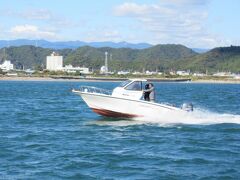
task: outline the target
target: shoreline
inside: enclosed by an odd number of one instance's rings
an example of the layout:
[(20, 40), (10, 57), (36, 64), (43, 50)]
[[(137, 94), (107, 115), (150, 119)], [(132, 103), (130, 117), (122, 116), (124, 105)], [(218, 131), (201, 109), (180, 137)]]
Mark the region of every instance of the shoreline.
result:
[(204, 80), (200, 79), (202, 80), (194, 80), (190, 82), (193, 83), (200, 83), (205, 84), (203, 83), (208, 84), (240, 84), (240, 80), (233, 80), (235, 79), (229, 80), (211, 80), (213, 79)]
[[(18, 77), (4, 76), (0, 76), (0, 81), (43, 81), (62, 82), (66, 81), (71, 82), (115, 82), (124, 81), (128, 79), (129, 78), (106, 78), (102, 77), (84, 78), (60, 77)], [(240, 84), (240, 79), (235, 79), (237, 80), (232, 79), (222, 80), (216, 80), (210, 79), (204, 80), (202, 79), (196, 80), (177, 78), (145, 78), (149, 80), (149, 81), (158, 82), (172, 82), (191, 83), (203, 83), (218, 84), (216, 83), (223, 84)]]

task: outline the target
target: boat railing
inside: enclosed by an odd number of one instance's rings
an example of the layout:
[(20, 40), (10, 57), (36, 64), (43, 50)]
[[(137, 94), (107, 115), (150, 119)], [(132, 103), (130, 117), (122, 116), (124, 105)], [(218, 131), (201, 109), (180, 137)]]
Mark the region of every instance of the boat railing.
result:
[(89, 86), (81, 86), (79, 89), (79, 91), (84, 92), (98, 94), (112, 95), (112, 91), (110, 90), (108, 90), (100, 88)]

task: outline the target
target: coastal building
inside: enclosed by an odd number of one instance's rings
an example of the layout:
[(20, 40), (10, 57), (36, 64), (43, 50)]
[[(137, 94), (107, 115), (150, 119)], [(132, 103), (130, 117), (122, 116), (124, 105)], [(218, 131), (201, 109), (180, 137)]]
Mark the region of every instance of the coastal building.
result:
[(234, 77), (234, 79), (240, 79), (240, 74), (236, 74)]
[(31, 69), (27, 69), (25, 70), (24, 70), (26, 74), (29, 74), (30, 75), (34, 73), (36, 71)]
[(107, 74), (107, 67), (106, 66), (102, 66), (100, 69), (100, 74)]
[(138, 71), (135, 71), (131, 74), (136, 75), (141, 75), (144, 74)]
[(69, 73), (76, 73), (78, 71), (82, 74), (91, 74), (91, 71), (90, 73), (89, 68), (83, 67), (73, 67), (70, 63), (68, 66), (67, 64), (64, 68), (63, 66), (63, 71), (65, 71)]
[(231, 72), (216, 72), (218, 73), (214, 73), (213, 76), (225, 77), (229, 77), (233, 75), (232, 74)]
[(203, 73), (202, 73), (193, 73), (193, 76), (198, 77), (203, 77), (207, 75)]
[(63, 57), (58, 54), (54, 52), (49, 56), (47, 56), (46, 61), (46, 69), (52, 71), (58, 71), (63, 69)]
[(159, 72), (153, 71), (148, 71), (148, 70), (144, 73), (147, 75), (155, 75)]
[(126, 75), (131, 73), (128, 71), (118, 71), (118, 73), (116, 74), (121, 75)]
[(176, 74), (180, 76), (189, 76), (190, 74), (189, 70), (188, 72), (186, 71), (177, 71)]
[(0, 69), (2, 69), (4, 71), (9, 71), (14, 69), (14, 65), (12, 64), (10, 60), (6, 60), (1, 64), (0, 65)]
[(168, 72), (170, 73), (168, 74), (172, 75), (176, 75), (176, 72), (172, 70)]
[(15, 77), (19, 75), (16, 73), (11, 73), (9, 72), (5, 75), (13, 77), (15, 76)]

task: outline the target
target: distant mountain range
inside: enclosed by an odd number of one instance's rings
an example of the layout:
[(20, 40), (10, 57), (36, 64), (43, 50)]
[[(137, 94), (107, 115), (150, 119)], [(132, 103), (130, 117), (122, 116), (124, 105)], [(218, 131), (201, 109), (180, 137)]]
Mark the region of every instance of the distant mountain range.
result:
[[(156, 70), (160, 71), (177, 70), (191, 70), (195, 72), (210, 72), (225, 71), (240, 72), (240, 46), (222, 47), (216, 48), (204, 53), (197, 53), (191, 49), (181, 45), (168, 44), (164, 45), (158, 45), (143, 49), (121, 48), (104, 47), (98, 48), (87, 46), (80, 47), (76, 49), (57, 49), (37, 47), (31, 45), (17, 46), (19, 47), (12, 46), (0, 49), (0, 63), (6, 58), (12, 61), (15, 66), (29, 68), (39, 67), (41, 65), (45, 65), (46, 61), (46, 56), (51, 54), (52, 51), (56, 51), (64, 57), (64, 64), (71, 64), (75, 66), (82, 66), (89, 67), (93, 69), (99, 69), (104, 63), (104, 52), (108, 51), (111, 55), (109, 58), (109, 67), (111, 71), (126, 70), (134, 70), (138, 71), (147, 70), (155, 71)], [(4, 50), (6, 55), (8, 57), (4, 57)]]
[(61, 49), (74, 49), (85, 46), (89, 46), (97, 48), (102, 47), (120, 48), (124, 48), (141, 49), (148, 48), (152, 46), (154, 46), (153, 45), (146, 43), (137, 43), (119, 42), (112, 42), (108, 41), (104, 42), (93, 42), (73, 41), (66, 41), (52, 42), (44, 40), (32, 40), (22, 39), (18, 39), (16, 40), (0, 40), (0, 48), (5, 47), (14, 46), (31, 45), (44, 48)]
[(192, 50), (198, 53), (204, 53), (210, 51), (212, 49), (208, 49), (198, 48), (192, 48)]
[[(146, 43), (138, 43), (118, 42), (113, 42), (109, 41), (103, 42), (93, 42), (73, 41), (66, 41), (52, 42), (44, 40), (34, 40), (22, 39), (19, 39), (15, 40), (0, 40), (0, 48), (13, 46), (17, 46), (30, 45), (38, 47), (56, 49), (75, 49), (80, 47), (87, 46), (98, 48), (104, 47), (119, 48), (123, 48), (140, 49), (144, 49), (152, 47), (153, 45)], [(208, 49), (194, 48), (191, 49), (198, 53), (204, 53), (210, 50)]]

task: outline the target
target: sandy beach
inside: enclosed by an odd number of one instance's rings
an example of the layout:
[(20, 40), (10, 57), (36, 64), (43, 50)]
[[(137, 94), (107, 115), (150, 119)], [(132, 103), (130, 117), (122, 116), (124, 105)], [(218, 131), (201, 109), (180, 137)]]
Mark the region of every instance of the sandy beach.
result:
[(221, 80), (214, 80), (208, 79), (210, 80), (195, 80), (190, 82), (193, 83), (213, 83), (228, 84), (240, 84), (240, 79), (235, 79)]
[[(102, 82), (109, 81), (123, 81), (127, 79), (125, 78), (97, 78), (99, 77), (93, 78), (69, 78), (69, 79), (65, 77), (65, 78), (47, 77), (18, 77), (4, 76), (0, 76), (0, 81), (73, 81), (77, 82), (90, 81), (95, 81), (99, 82), (104, 81)], [(198, 80), (188, 81), (184, 81), (182, 82), (193, 83), (223, 83), (236, 84), (240, 84), (240, 79), (235, 79), (219, 80), (215, 80), (209, 79), (207, 80)], [(177, 80), (175, 79), (164, 79), (152, 78), (152, 81), (167, 82), (179, 82), (174, 80)], [(150, 80), (151, 82), (151, 79)]]
[(85, 78), (87, 79), (83, 78), (65, 78), (67, 77), (63, 78), (49, 77), (19, 77), (13, 76), (15, 77), (6, 76), (2, 76), (1, 78), (0, 76), (0, 81), (70, 81), (81, 82), (92, 81), (96, 82), (107, 81), (123, 81), (127, 79), (123, 78), (125, 79), (115, 78)]
[[(55, 81), (57, 80), (49, 77), (11, 77), (3, 76), (5, 77), (0, 77), (0, 81)], [(61, 80), (60, 78), (59, 80)]]

